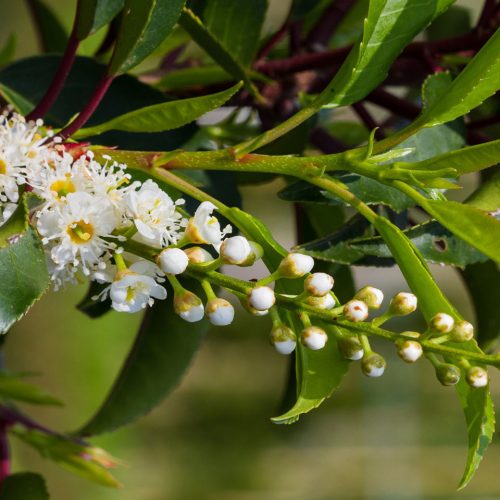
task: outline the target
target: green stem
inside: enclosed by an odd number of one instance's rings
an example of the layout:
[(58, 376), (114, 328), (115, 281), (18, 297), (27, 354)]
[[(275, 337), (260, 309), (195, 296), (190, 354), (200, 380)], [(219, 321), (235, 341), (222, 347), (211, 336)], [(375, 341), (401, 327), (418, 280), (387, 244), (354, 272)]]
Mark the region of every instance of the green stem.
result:
[(211, 285), (209, 281), (205, 279), (204, 279), (200, 281), (202, 287), (204, 291), (208, 301), (212, 300), (216, 298), (216, 296)]

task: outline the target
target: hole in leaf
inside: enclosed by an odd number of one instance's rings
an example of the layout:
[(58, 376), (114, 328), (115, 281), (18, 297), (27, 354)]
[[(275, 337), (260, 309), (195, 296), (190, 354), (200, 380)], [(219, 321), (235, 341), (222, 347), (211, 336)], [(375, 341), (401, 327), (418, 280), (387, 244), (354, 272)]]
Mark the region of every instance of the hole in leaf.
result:
[(438, 252), (444, 252), (446, 251), (448, 246), (446, 240), (437, 238), (433, 241), (434, 246)]

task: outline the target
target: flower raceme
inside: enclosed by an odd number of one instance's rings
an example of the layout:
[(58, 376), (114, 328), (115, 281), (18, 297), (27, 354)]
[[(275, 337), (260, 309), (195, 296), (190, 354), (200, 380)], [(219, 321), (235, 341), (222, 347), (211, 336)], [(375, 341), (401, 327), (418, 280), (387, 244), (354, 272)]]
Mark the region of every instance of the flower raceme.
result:
[[(134, 181), (126, 166), (103, 155), (103, 161), (97, 161), (90, 150), (75, 158), (53, 134), (44, 128), (41, 121), (27, 122), (18, 114), (4, 115), (0, 119), (0, 225), (5, 224), (16, 209), (23, 189), (35, 195), (37, 204), (30, 216), (31, 223), (40, 234), (54, 290), (85, 278), (101, 285), (101, 291), (94, 300), (109, 300), (112, 308), (121, 312), (136, 313), (168, 297), (164, 282), (168, 281), (173, 291), (174, 311), (187, 322), (198, 322), (205, 317), (215, 326), (226, 326), (233, 322), (235, 311), (232, 303), (215, 295), (210, 279), (221, 275), (215, 271), (223, 265), (250, 266), (263, 256), (263, 247), (241, 235), (229, 236), (233, 229), (228, 225), (223, 228), (214, 213), (216, 207), (211, 201), (202, 201), (191, 218), (183, 209), (184, 199), (175, 200), (152, 180)], [(325, 272), (312, 272), (315, 263), (311, 256), (290, 252), (269, 275), (256, 282), (240, 282), (239, 287), (231, 288), (231, 280), (217, 283), (241, 300), (246, 309), (256, 316), (269, 315), (272, 321), (271, 342), (280, 354), (289, 355), (296, 349), (320, 350), (335, 341), (340, 352), (350, 361), (359, 361), (363, 373), (370, 377), (380, 377), (387, 367), (384, 358), (372, 350), (366, 336), (332, 328), (324, 318), (342, 320), (348, 324), (371, 322), (371, 327), (378, 327), (393, 317), (412, 313), (417, 307), (417, 297), (402, 291), (393, 297), (386, 312), (369, 321), (370, 312), (381, 308), (384, 292), (372, 286), (364, 286), (348, 301), (342, 305), (333, 292), (334, 278)], [(471, 323), (440, 313), (431, 319), (428, 330), (424, 333), (404, 332), (394, 340), (399, 356), (407, 363), (414, 363), (425, 354), (434, 365), (438, 379), (445, 385), (452, 385), (460, 381), (462, 367), (470, 387), (482, 387), (489, 382), (485, 368), (470, 365), (466, 360), (457, 359), (457, 365), (440, 361), (435, 354), (424, 351), (426, 345), (468, 341), (474, 336)], [(303, 292), (297, 295), (283, 295), (274, 291), (272, 283), (281, 279), (301, 281)], [(206, 302), (181, 284), (184, 274), (199, 281), (206, 295)], [(297, 320), (303, 323), (302, 329), (291, 319), (290, 308), (297, 313)]]

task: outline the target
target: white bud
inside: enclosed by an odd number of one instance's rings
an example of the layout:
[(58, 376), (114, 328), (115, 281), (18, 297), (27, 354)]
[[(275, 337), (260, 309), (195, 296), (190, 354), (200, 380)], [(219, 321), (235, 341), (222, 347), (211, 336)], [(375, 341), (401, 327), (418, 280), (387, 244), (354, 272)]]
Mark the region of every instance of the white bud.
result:
[(361, 289), (355, 294), (354, 299), (360, 300), (366, 303), (370, 309), (379, 309), (382, 304), (384, 298), (384, 294), (380, 289), (370, 286), (366, 286)]
[(423, 354), (423, 350), (421, 344), (415, 341), (411, 340), (406, 340), (399, 345), (398, 350), (398, 354), (402, 360), (408, 363), (413, 363), (417, 361)]
[(251, 290), (248, 295), (248, 301), (250, 306), (259, 311), (266, 311), (274, 305), (275, 301), (275, 296), (274, 292), (270, 287), (266, 286), (257, 286)]
[(181, 318), (189, 322), (196, 322), (201, 320), (204, 315), (204, 309), (202, 301), (193, 293), (185, 290), (184, 293), (175, 295), (174, 300), (174, 310)]
[(488, 376), (487, 372), (483, 367), (473, 366), (467, 370), (466, 378), (468, 384), (472, 387), (476, 388), (485, 387), (488, 383)]
[(465, 342), (469, 341), (473, 338), (474, 334), (474, 328), (472, 324), (464, 320), (460, 320), (462, 321), (457, 322), (451, 332), (451, 340), (454, 342)]
[(189, 263), (194, 264), (200, 264), (212, 261), (214, 260), (213, 256), (207, 251), (201, 247), (196, 246), (185, 249), (184, 251), (189, 259)]
[(343, 356), (347, 359), (355, 361), (362, 359), (364, 355), (364, 350), (358, 338), (350, 335), (341, 337), (338, 341), (339, 348)]
[(296, 346), (296, 337), (293, 331), (288, 327), (284, 325), (280, 325), (273, 328), (270, 335), (271, 341), (275, 348), (278, 353), (285, 355), (289, 355), (295, 350)]
[(224, 261), (227, 263), (235, 265), (239, 265), (248, 260), (252, 253), (252, 249), (247, 239), (242, 236), (233, 236), (235, 237), (226, 238), (222, 243), (220, 250), (220, 254)]
[(364, 357), (361, 364), (362, 370), (364, 374), (370, 377), (375, 378), (382, 376), (385, 370), (386, 363), (383, 357), (376, 353), (373, 353)]
[(327, 310), (332, 309), (336, 305), (335, 300), (332, 295), (329, 293), (321, 297), (310, 296), (306, 298), (305, 303), (313, 307), (320, 309)]
[(454, 321), (453, 317), (445, 313), (437, 313), (430, 321), (430, 328), (435, 331), (441, 333), (449, 333), (453, 329), (454, 325)]
[(406, 315), (411, 313), (415, 311), (417, 307), (417, 298), (414, 294), (410, 293), (402, 292), (398, 292), (392, 299), (390, 303), (389, 310), (392, 314), (397, 315)]
[(232, 323), (235, 313), (233, 306), (227, 300), (220, 298), (216, 298), (211, 300), (206, 304), (205, 311), (207, 315), (209, 320), (213, 325), (220, 326), (226, 326)]
[(314, 266), (314, 259), (307, 255), (296, 253), (289, 253), (281, 262), (279, 266), (278, 271), (282, 277), (287, 278), (299, 278), (310, 272)]
[(162, 271), (167, 274), (171, 274), (175, 275), (183, 273), (186, 269), (188, 265), (189, 261), (188, 257), (184, 251), (178, 248), (167, 248), (161, 252), (158, 258), (158, 264)]
[(328, 336), (324, 330), (315, 326), (311, 326), (304, 329), (301, 336), (301, 341), (304, 346), (312, 350), (319, 350), (323, 348), (328, 340)]
[(318, 297), (321, 297), (329, 293), (333, 287), (334, 283), (333, 277), (325, 273), (319, 272), (318, 273), (314, 273), (307, 277), (304, 283), (304, 290), (311, 295)]
[(352, 322), (360, 322), (365, 321), (368, 317), (368, 307), (364, 301), (358, 300), (351, 300), (344, 305), (343, 312), (345, 319)]

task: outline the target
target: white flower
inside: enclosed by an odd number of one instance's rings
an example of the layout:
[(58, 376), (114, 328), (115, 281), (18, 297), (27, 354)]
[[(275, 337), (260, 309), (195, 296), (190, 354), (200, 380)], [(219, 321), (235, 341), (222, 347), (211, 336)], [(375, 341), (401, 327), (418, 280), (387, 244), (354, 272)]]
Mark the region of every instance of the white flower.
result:
[(194, 264), (200, 264), (212, 261), (214, 260), (213, 256), (207, 251), (201, 247), (197, 246), (193, 246), (184, 250), (189, 259), (189, 263)]
[(158, 262), (159, 266), (163, 272), (167, 274), (171, 274), (175, 275), (183, 273), (186, 269), (189, 263), (189, 259), (185, 252), (181, 249), (177, 248), (167, 248), (161, 252), (158, 258)]
[(207, 315), (209, 320), (213, 325), (220, 326), (225, 326), (231, 324), (234, 318), (235, 312), (233, 307), (226, 299), (216, 298), (211, 300), (206, 304), (205, 311)]
[(289, 355), (295, 350), (296, 346), (296, 337), (292, 329), (285, 325), (276, 325), (271, 331), (270, 339), (275, 348), (278, 353), (285, 355)]
[(380, 289), (370, 286), (366, 286), (361, 289), (355, 294), (354, 299), (360, 300), (366, 303), (370, 309), (379, 309), (382, 304), (384, 298), (384, 294)]
[(314, 296), (321, 297), (327, 294), (333, 288), (334, 282), (333, 277), (325, 273), (320, 272), (309, 275), (306, 279), (304, 283), (304, 290), (308, 293)]
[(252, 248), (247, 238), (240, 236), (233, 236), (225, 239), (222, 243), (220, 249), (220, 254), (226, 263), (236, 265), (245, 263), (252, 254)]
[(415, 311), (417, 307), (417, 298), (414, 294), (405, 292), (400, 292), (392, 298), (389, 307), (389, 313), (396, 315), (406, 315), (411, 313)]
[(368, 307), (364, 301), (358, 300), (351, 300), (344, 305), (343, 312), (345, 319), (352, 322), (358, 322), (365, 321), (368, 316)]
[(213, 203), (205, 201), (200, 204), (192, 218), (188, 222), (185, 235), (192, 243), (201, 244), (211, 244), (217, 249), (220, 247), (222, 240), (226, 234), (230, 233), (232, 229), (230, 225), (227, 225), (221, 232), (220, 224), (217, 218), (211, 215), (216, 206)]
[(435, 331), (441, 333), (449, 333), (454, 327), (455, 323), (453, 317), (445, 313), (437, 313), (430, 321), (430, 328)]
[(290, 253), (282, 260), (278, 268), (278, 271), (282, 277), (289, 278), (299, 278), (310, 272), (314, 266), (314, 259), (310, 256), (297, 253)]
[(312, 350), (319, 350), (323, 348), (328, 340), (328, 336), (324, 330), (318, 327), (314, 326), (309, 327), (304, 329), (301, 336), (301, 341), (304, 346)]
[(160, 246), (177, 243), (179, 236), (179, 232), (184, 223), (181, 214), (176, 210), (176, 206), (182, 204), (185, 200), (178, 200), (174, 203), (170, 197), (153, 181), (148, 180), (142, 184), (138, 190), (129, 190), (126, 195), (126, 201), (128, 210), (135, 223), (140, 239), (149, 244)]
[(107, 199), (90, 195), (84, 192), (77, 192), (67, 194), (66, 202), (50, 210), (39, 212), (37, 222), (37, 228), (42, 237), (42, 244), (50, 246), (50, 257), (57, 266), (63, 267), (69, 264), (80, 266), (85, 274), (89, 276), (92, 265), (97, 264), (103, 254), (117, 246), (106, 238), (113, 238), (112, 233), (118, 222), (113, 208)]
[(488, 373), (483, 367), (473, 366), (467, 370), (466, 377), (467, 381), (469, 385), (475, 388), (485, 387), (488, 383)]
[(361, 367), (364, 374), (369, 377), (376, 378), (382, 376), (385, 371), (386, 363), (383, 357), (376, 353), (371, 353), (363, 358), (361, 363)]
[(451, 333), (451, 340), (454, 342), (464, 342), (468, 341), (472, 339), (474, 335), (474, 328), (472, 324), (464, 320), (459, 320), (461, 321), (456, 322), (454, 327)]
[(335, 300), (330, 292), (321, 297), (310, 296), (305, 299), (306, 303), (311, 306), (320, 309), (328, 310), (333, 308), (336, 304)]
[(130, 267), (127, 271), (118, 274), (119, 278), (112, 283), (110, 287), (109, 294), (112, 301), (112, 307), (117, 311), (133, 313), (153, 305), (155, 299), (162, 300), (167, 297), (167, 292), (165, 288), (157, 283), (153, 277), (135, 272), (134, 271), (134, 265), (136, 270), (142, 269), (142, 262), (138, 262)]
[(421, 344), (413, 340), (407, 340), (399, 345), (398, 354), (404, 362), (411, 363), (416, 362), (423, 354), (423, 350)]
[(275, 296), (274, 292), (270, 287), (264, 286), (256, 286), (249, 292), (248, 297), (248, 302), (250, 306), (258, 311), (266, 311), (274, 305), (275, 301)]
[(178, 294), (176, 293), (174, 297), (174, 310), (181, 318), (188, 322), (196, 322), (201, 320), (204, 316), (205, 311), (201, 299), (196, 295), (190, 291), (184, 290), (183, 292)]
[(2, 226), (10, 217), (14, 212), (18, 206), (14, 203), (9, 203), (1, 204), (0, 202), (0, 226)]

